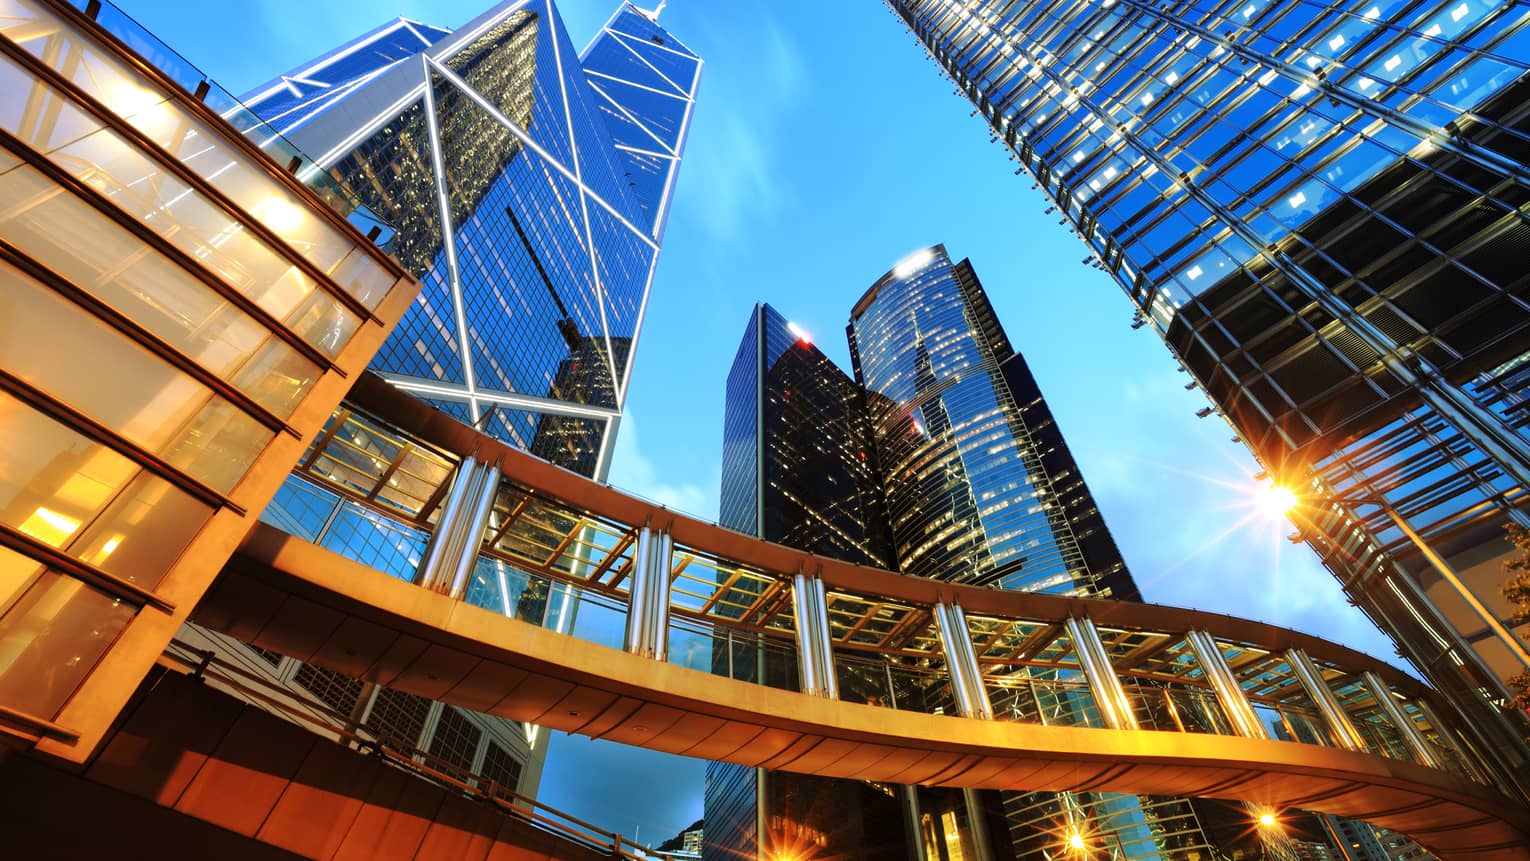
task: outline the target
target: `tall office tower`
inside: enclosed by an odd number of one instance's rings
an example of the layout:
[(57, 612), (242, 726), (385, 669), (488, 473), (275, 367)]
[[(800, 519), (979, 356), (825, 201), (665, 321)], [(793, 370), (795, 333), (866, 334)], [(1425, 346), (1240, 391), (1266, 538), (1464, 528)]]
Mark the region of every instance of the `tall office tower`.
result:
[[(586, 476), (601, 476), (606, 470), (699, 75), (700, 60), (638, 8), (623, 2), (580, 56), (550, 2), (502, 2), (455, 31), (399, 18), (279, 76), (246, 96), (247, 104), (315, 158), (334, 181), (396, 227), (391, 252), (425, 287), (370, 366), (394, 384), (464, 422)], [(498, 783), (534, 793), (546, 751), (546, 736), (531, 728), (376, 686), (190, 627), (184, 637), (281, 683), (297, 697), (355, 717), (472, 771), (489, 767)], [(451, 472), (449, 459), (398, 440), (362, 416), (335, 418), (328, 431), (354, 443), (356, 464), (316, 463), (288, 482), (262, 517), (280, 527), (405, 578), (424, 577), (429, 553), (423, 532), (399, 531), (381, 520), (346, 512), (333, 491), (355, 485), (354, 467), (384, 469), (391, 489), (376, 499), (384, 507), (430, 517), (437, 500), (407, 498), (411, 485)], [(466, 600), (512, 613), (509, 584), (525, 577), (497, 562), (475, 568)], [(521, 593), (517, 616), (534, 607), (536, 621), (565, 619), (567, 596)]]
[(454, 32), (404, 19), (384, 25), (261, 86), (246, 97), (250, 106), (316, 158), (332, 176), (399, 228), (394, 254), (426, 285), (420, 298), (373, 364), (373, 371), (457, 418), (587, 475), (601, 475), (607, 467), (696, 91), (701, 60), (656, 23), (656, 16), (624, 2), (582, 54), (576, 53), (555, 10), (546, 0), (502, 2)]
[(887, 0), (1087, 244), (1092, 263), (1113, 275), (1274, 479), (1300, 495), (1292, 519), (1353, 599), (1460, 711), (1503, 777), (1528, 788), (1527, 715), (1502, 713), (1506, 679), (1530, 666), (1500, 591), (1505, 524), (1529, 521), (1530, 452), (1524, 403), (1530, 390), (1530, 314), (1523, 257), (1530, 197), (1530, 8), (1497, 0), (1368, 1), (1323, 5), (1245, 0), (1193, 5), (1120, 0), (1080, 3)]
[[(881, 497), (881, 481), (859, 387), (774, 308), (760, 303), (753, 310), (726, 382), (720, 524), (816, 554), (885, 569), (894, 567), (890, 535)], [(908, 856), (899, 796), (896, 788), (756, 769), (722, 763), (708, 763), (703, 856), (710, 861), (735, 861), (742, 857), (792, 857), (808, 846), (813, 856), (901, 860)]]
[[(1140, 596), (1022, 359), (1012, 348), (969, 261), (953, 262), (942, 245), (912, 253), (873, 285), (853, 308), (848, 333), (856, 381), (866, 389), (870, 425), (883, 480), (899, 570), (906, 574), (999, 588), (1135, 600)], [(1222, 818), (1217, 805), (1099, 793), (1003, 793), (1003, 810), (1009, 838), (990, 835), (996, 851), (1011, 849), (1017, 859), (1041, 858), (1056, 847), (1056, 822), (1086, 816), (1104, 842), (1129, 859), (1167, 858), (1173, 853), (1209, 851), (1216, 845), (1203, 829), (1200, 817)], [(983, 665), (995, 711), (1005, 711), (1015, 692), (1001, 681), (1011, 666)], [(940, 846), (948, 838), (943, 833), (925, 839)]]
[(1140, 597), (1021, 356), (1012, 349), (968, 260), (952, 262), (942, 245), (913, 253), (875, 283), (854, 307), (847, 331), (856, 380), (867, 390), (869, 417), (884, 479), (898, 565), (905, 574), (999, 588), (1133, 599)]

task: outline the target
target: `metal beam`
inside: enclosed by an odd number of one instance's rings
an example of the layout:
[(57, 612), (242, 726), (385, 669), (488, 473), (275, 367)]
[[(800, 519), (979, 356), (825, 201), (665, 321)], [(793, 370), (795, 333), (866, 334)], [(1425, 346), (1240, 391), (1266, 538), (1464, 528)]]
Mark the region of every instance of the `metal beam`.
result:
[(1298, 648), (1290, 648), (1285, 653), (1293, 672), (1329, 726), (1341, 746), (1347, 749), (1362, 752), (1367, 750), (1364, 740), (1323, 678), (1320, 669), (1304, 651)]
[(1086, 618), (1068, 617), (1065, 624), (1099, 710), (1109, 728), (1135, 731), (1139, 728), (1132, 705), (1117, 676), (1092, 621)]
[(1227, 663), (1215, 638), (1204, 630), (1192, 629), (1186, 633), (1186, 639), (1216, 697), (1238, 734), (1250, 738), (1268, 738), (1268, 734)]

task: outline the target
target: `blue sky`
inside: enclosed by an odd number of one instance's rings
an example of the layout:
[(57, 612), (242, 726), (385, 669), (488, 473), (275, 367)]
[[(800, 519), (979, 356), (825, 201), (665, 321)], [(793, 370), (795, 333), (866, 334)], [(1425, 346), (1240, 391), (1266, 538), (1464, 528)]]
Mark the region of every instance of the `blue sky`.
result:
[[(1306, 548), (1285, 542), (1291, 525), (1252, 515), (1253, 461), (1220, 419), (1194, 417), (1206, 403), (1153, 332), (1129, 329), (1133, 308), (1114, 281), (1081, 263), (1086, 247), (1043, 211), (1049, 205), (1024, 177), (891, 12), (877, 0), (674, 0), (661, 23), (705, 59), (702, 82), (611, 473), (612, 483), (693, 514), (716, 518), (724, 379), (753, 302), (767, 300), (812, 334), (819, 348), (848, 369), (844, 328), (851, 305), (878, 276), (915, 248), (944, 241), (953, 257), (970, 256), (1014, 345), (1025, 355), (1146, 599), (1212, 610), (1306, 630), (1394, 662), (1391, 644), (1343, 599), (1336, 582)], [(484, 10), (486, 0), (345, 0), (300, 4), (286, 0), (188, 5), (168, 0), (115, 1), (232, 92), (241, 92), (397, 14), (452, 28)], [(701, 816), (700, 762), (555, 734), (543, 786), (543, 800), (609, 828), (656, 843)], [(569, 0), (558, 4), (576, 45), (584, 44), (615, 8), (611, 0)]]

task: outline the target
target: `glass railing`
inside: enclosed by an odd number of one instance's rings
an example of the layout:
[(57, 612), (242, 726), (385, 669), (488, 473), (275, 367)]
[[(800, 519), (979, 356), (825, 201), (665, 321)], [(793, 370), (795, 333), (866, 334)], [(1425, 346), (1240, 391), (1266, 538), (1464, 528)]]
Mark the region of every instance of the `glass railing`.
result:
[(925, 659), (918, 663), (905, 663), (866, 653), (835, 651), (834, 658), (841, 700), (930, 714), (959, 715), (946, 667), (937, 659)]
[(206, 105), (239, 133), (265, 152), (279, 166), (292, 172), (332, 208), (383, 250), (390, 248), (397, 232), (298, 148), (193, 64), (112, 3), (101, 0), (66, 0), (73, 6), (96, 21), (104, 30), (186, 92)]
[(715, 675), (792, 691), (801, 691), (796, 643), (751, 631), (710, 624), (688, 617), (671, 617), (668, 632), (668, 662)]

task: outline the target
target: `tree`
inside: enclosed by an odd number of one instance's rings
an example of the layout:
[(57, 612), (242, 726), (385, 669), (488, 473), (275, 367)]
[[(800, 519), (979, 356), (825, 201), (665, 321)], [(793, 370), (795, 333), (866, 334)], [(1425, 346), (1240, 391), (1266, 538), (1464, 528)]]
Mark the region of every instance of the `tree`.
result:
[[(1513, 557), (1504, 562), (1504, 569), (1510, 576), (1503, 586), (1503, 593), (1516, 608), (1512, 621), (1517, 625), (1530, 619), (1530, 529), (1511, 523), (1507, 528), (1508, 537), (1518, 551)], [(1509, 680), (1509, 685), (1518, 693), (1510, 705), (1516, 709), (1530, 709), (1530, 671), (1526, 671)]]

